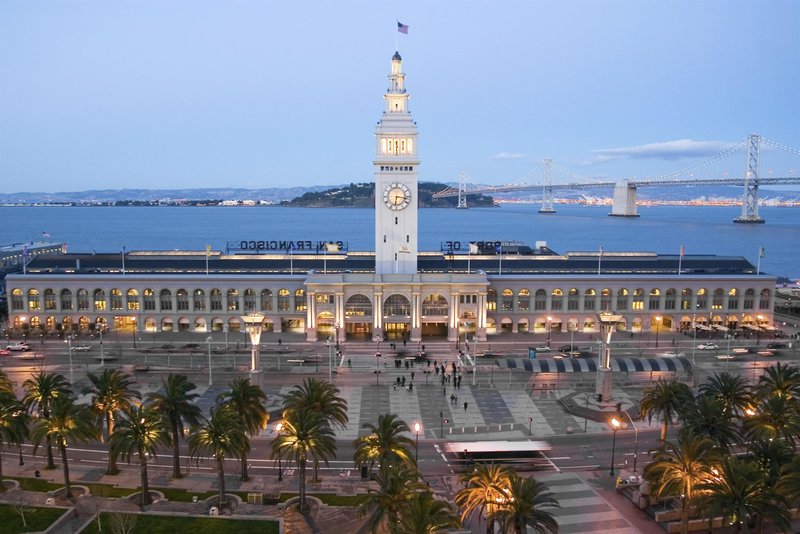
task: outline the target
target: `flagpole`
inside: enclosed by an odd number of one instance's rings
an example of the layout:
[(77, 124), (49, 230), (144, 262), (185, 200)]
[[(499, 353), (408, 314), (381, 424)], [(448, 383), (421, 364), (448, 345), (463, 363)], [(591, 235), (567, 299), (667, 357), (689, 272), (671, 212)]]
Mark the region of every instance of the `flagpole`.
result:
[(209, 273), (209, 252), (210, 254), (209, 246), (210, 245), (206, 244), (205, 264), (206, 270), (206, 274), (208, 277)]
[(601, 273), (601, 265), (603, 253), (603, 247), (601, 246), (599, 251), (598, 262), (598, 271), (597, 273), (599, 277)]
[(761, 259), (764, 255), (764, 247), (759, 247), (759, 250), (757, 262), (757, 266), (756, 275), (760, 275), (760, 267)]
[(682, 266), (682, 260), (684, 253), (684, 248), (682, 243), (679, 255), (679, 259), (678, 268), (677, 274), (680, 275), (681, 274)]
[(499, 275), (502, 275), (502, 243), (499, 247)]
[(124, 276), (125, 272), (125, 247), (123, 246), (121, 254), (122, 264), (122, 273)]

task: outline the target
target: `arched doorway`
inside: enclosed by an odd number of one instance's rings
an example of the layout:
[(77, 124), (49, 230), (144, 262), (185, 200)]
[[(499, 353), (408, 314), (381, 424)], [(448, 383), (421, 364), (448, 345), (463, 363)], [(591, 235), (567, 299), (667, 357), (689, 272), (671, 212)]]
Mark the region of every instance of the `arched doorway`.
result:
[(370, 339), (372, 331), (373, 309), (372, 301), (366, 295), (360, 294), (356, 294), (349, 297), (345, 304), (345, 322), (346, 336), (362, 339)]
[(384, 335), (386, 339), (409, 339), (411, 307), (409, 301), (404, 295), (398, 294), (393, 294), (385, 299), (383, 308), (384, 314), (384, 324), (383, 322)]
[(449, 306), (448, 301), (440, 294), (435, 293), (427, 296), (423, 299), (421, 309), (421, 318), (422, 336), (427, 337), (442, 337), (447, 336), (448, 332)]

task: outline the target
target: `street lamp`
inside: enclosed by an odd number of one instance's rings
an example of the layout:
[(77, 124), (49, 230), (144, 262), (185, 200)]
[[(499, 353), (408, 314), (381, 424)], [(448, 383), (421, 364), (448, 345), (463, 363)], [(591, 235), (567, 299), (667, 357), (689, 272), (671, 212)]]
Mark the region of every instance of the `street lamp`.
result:
[(72, 336), (70, 335), (64, 340), (68, 345), (69, 368), (70, 379), (70, 383), (73, 384), (73, 376), (72, 345)]
[(415, 447), (415, 463), (418, 463), (418, 455), (419, 439), (419, 435), (421, 428), (422, 428), (420, 423), (419, 422), (415, 422), (414, 426), (415, 436), (416, 434)]
[(100, 367), (104, 367), (104, 356), (103, 335), (104, 323), (100, 322), (101, 323), (97, 323), (100, 339)]
[(338, 353), (339, 350), (339, 330), (340, 326), (338, 322), (334, 322), (335, 336), (335, 348)]
[(614, 467), (615, 445), (617, 431), (621, 426), (620, 422), (616, 418), (612, 418), (611, 423), (613, 431), (612, 448), (611, 462), (610, 471), (610, 475), (614, 476), (615, 472)]
[(246, 331), (249, 335), (251, 346), (251, 364), (250, 373), (256, 373), (260, 372), (260, 340), (262, 331), (262, 327), (265, 316), (261, 313), (253, 312), (240, 317), (245, 324)]
[(208, 350), (208, 364), (209, 381), (208, 383), (210, 387), (213, 384), (212, 375), (212, 362), (211, 343), (213, 338), (210, 334), (206, 339)]
[(328, 349), (329, 371), (329, 382), (333, 381), (332, 380), (332, 347), (331, 340), (330, 336), (329, 336), (326, 341), (327, 349)]
[(628, 418), (635, 431), (635, 438), (633, 467), (633, 471), (635, 474), (637, 470), (638, 448), (638, 427), (637, 427), (627, 411), (622, 411)]
[(656, 332), (655, 343), (655, 347), (658, 348), (659, 340), (658, 335), (659, 337), (660, 324), (662, 317), (660, 316), (655, 316), (656, 324)]
[[(278, 458), (278, 480), (279, 482), (283, 480), (282, 472), (281, 457), (279, 453)], [(283, 422), (278, 422), (275, 427), (275, 431), (280, 435), (280, 433), (283, 427)]]
[(547, 323), (546, 327), (547, 331), (547, 345), (549, 349), (551, 342), (551, 325), (552, 317), (548, 315), (547, 319)]
[(532, 417), (528, 417), (529, 425), (529, 436), (533, 435), (532, 434)]

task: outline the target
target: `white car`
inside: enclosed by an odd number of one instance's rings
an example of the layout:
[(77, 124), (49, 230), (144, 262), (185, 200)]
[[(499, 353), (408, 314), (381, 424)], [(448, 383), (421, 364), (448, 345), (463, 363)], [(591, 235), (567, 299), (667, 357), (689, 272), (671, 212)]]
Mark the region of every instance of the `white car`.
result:
[(70, 349), (75, 352), (85, 352), (89, 351), (93, 348), (92, 347), (88, 345), (79, 345), (71, 347), (73, 348)]
[(699, 350), (716, 350), (720, 347), (716, 344), (714, 343), (703, 343), (705, 344), (700, 344), (695, 347)]
[(681, 353), (676, 352), (672, 351), (661, 353), (657, 356), (671, 358), (676, 358), (684, 355)]
[(535, 351), (538, 352), (550, 352), (551, 350), (552, 349), (548, 346), (538, 346), (540, 347), (535, 347)]
[(751, 353), (749, 349), (745, 347), (738, 347), (740, 348), (735, 348), (731, 350), (732, 355), (733, 354), (746, 354)]
[(24, 342), (19, 342), (21, 343), (15, 343), (7, 346), (7, 350), (11, 351), (22, 352), (30, 351), (31, 349), (29, 344)]
[(721, 360), (731, 360), (735, 359), (735, 355), (731, 354), (718, 354), (717, 356), (716, 354), (716, 359)]

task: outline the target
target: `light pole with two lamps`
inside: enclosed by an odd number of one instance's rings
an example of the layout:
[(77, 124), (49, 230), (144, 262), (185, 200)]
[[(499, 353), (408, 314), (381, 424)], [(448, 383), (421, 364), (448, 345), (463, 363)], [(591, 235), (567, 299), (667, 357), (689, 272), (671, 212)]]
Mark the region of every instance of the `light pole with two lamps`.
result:
[(549, 349), (551, 342), (551, 330), (552, 316), (548, 316), (547, 319), (547, 323), (546, 327), (547, 333), (547, 342), (546, 344)]
[(213, 385), (212, 370), (212, 358), (211, 343), (213, 338), (210, 334), (206, 339), (207, 346), (208, 350), (208, 371), (209, 377), (208, 384), (209, 386)]
[(627, 411), (621, 409), (621, 412), (625, 414), (628, 418), (635, 431), (634, 457), (633, 464), (633, 471), (635, 474), (637, 470), (638, 448), (638, 433), (639, 429), (635, 424), (630, 415)]

